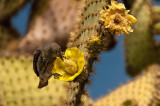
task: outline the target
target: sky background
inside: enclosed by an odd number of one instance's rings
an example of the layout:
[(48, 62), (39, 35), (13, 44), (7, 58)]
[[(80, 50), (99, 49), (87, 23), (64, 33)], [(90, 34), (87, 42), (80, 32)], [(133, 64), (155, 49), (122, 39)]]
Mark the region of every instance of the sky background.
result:
[[(125, 84), (129, 79), (132, 80), (132, 78), (128, 76), (125, 72), (125, 68), (124, 45), (123, 38), (126, 36), (120, 35), (122, 36), (117, 36), (118, 41), (114, 49), (110, 51), (105, 52), (99, 55), (100, 62), (94, 63), (94, 69), (96, 70), (96, 74), (92, 74), (91, 80), (92, 84), (89, 86), (87, 86), (88, 91), (89, 89), (89, 94), (94, 100), (102, 96), (106, 95), (109, 91), (113, 90), (122, 84)], [(28, 3), (23, 9), (19, 11), (17, 15), (12, 18), (12, 22), (14, 27), (18, 29), (18, 30), (22, 37), (23, 36), (25, 35), (28, 21), (29, 16), (31, 7), (31, 3)], [(160, 3), (156, 2), (153, 3), (156, 4), (160, 4)]]

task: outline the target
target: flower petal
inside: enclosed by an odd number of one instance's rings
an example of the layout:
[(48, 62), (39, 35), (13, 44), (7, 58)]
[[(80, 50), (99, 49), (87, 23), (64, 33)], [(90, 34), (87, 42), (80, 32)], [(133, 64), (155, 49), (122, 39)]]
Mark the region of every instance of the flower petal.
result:
[[(71, 81), (75, 79), (83, 70), (83, 68), (85, 64), (84, 53), (79, 50), (78, 48), (74, 47), (72, 48), (67, 49), (64, 56), (67, 57), (63, 60), (65, 61), (61, 60), (58, 56), (57, 58), (54, 62), (54, 64), (53, 62), (54, 66), (52, 70), (52, 73), (56, 73), (62, 75), (57, 77), (55, 75), (55, 79), (66, 81)], [(70, 69), (72, 70), (69, 70)]]
[(128, 15), (128, 19), (130, 23), (131, 24), (136, 22), (137, 20), (134, 16), (130, 15)]

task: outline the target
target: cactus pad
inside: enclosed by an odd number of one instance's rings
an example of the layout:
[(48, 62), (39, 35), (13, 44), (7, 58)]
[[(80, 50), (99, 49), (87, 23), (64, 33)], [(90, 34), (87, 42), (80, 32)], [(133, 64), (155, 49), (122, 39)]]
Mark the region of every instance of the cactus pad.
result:
[(0, 103), (1, 103), (5, 106), (46, 106), (44, 105), (51, 106), (60, 106), (61, 104), (61, 99), (65, 98), (66, 96), (66, 94), (64, 88), (65, 82), (53, 80), (55, 79), (52, 77), (49, 82), (49, 85), (46, 87), (42, 89), (38, 89), (37, 86), (39, 80), (38, 79), (34, 73), (33, 70), (32, 64), (32, 60), (24, 57), (23, 56), (19, 57), (15, 57), (13, 56), (11, 57), (0, 57)]
[[(159, 94), (160, 93), (159, 91), (160, 79), (159, 77), (160, 73), (160, 66), (156, 65), (152, 65), (146, 69), (144, 74), (138, 77), (133, 81), (128, 83), (125, 85), (121, 86), (107, 95), (96, 101), (93, 105), (94, 106), (158, 106)], [(157, 105), (152, 105), (155, 104)]]

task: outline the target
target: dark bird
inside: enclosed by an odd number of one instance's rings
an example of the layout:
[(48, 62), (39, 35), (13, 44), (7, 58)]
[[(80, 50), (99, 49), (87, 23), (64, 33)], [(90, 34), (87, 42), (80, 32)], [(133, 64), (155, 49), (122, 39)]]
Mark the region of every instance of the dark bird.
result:
[(52, 72), (53, 64), (53, 63), (56, 58), (56, 57), (60, 57), (62, 60), (62, 56), (61, 47), (56, 43), (49, 43), (37, 49), (34, 55), (33, 64), (33, 68), (35, 73), (39, 78), (40, 79), (38, 88), (41, 88), (48, 85), (48, 81), (53, 74)]

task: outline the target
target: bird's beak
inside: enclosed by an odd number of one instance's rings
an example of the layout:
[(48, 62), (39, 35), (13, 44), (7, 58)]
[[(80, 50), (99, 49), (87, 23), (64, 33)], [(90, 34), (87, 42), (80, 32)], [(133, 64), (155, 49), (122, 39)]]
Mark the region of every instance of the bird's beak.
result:
[(60, 57), (63, 61), (63, 56), (62, 52), (58, 52), (57, 55), (57, 57)]

